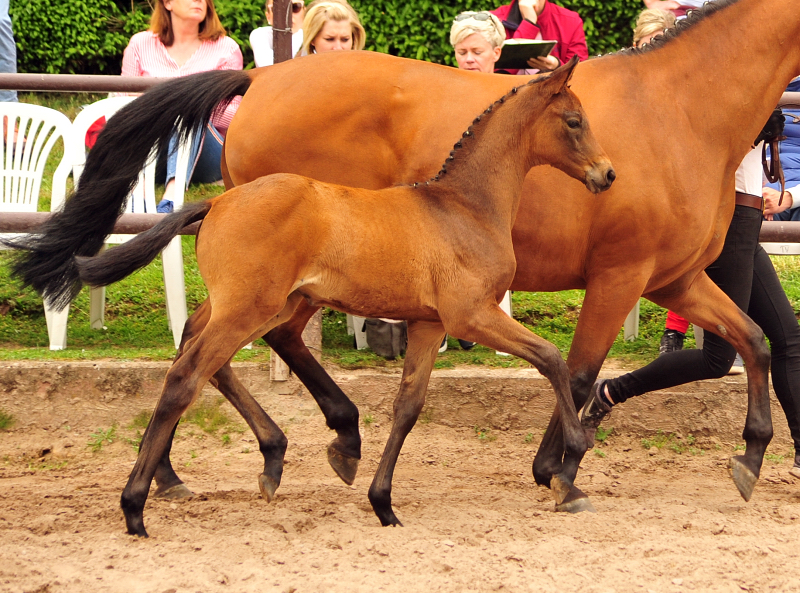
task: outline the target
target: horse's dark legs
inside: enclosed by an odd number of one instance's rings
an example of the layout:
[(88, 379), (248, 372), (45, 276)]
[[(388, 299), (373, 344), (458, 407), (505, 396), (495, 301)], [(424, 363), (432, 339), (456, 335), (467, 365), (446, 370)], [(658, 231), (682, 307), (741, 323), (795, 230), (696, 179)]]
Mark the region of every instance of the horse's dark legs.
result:
[(404, 441), (416, 422), (424, 404), (428, 384), (438, 350), (445, 333), (443, 326), (440, 322), (409, 321), (408, 326), (408, 342), (400, 390), (394, 402), (394, 417), (390, 435), (368, 493), (373, 509), (383, 526), (402, 525), (395, 515), (391, 505), (391, 493), (393, 472)]
[(227, 398), (245, 420), (255, 435), (259, 444), (259, 448), (264, 458), (264, 471), (259, 477), (259, 487), (262, 495), (267, 502), (271, 502), (281, 480), (284, 458), (288, 440), (282, 431), (266, 413), (236, 377), (230, 365), (226, 363), (218, 370), (210, 380)]
[(559, 351), (554, 345), (529, 331), (505, 314), (495, 303), (477, 311), (473, 311), (454, 320), (443, 317), (448, 333), (461, 336), (465, 339), (477, 342), (494, 349), (515, 355), (528, 361), (540, 371), (552, 384), (556, 398), (556, 410), (553, 417), (561, 420), (559, 427), (563, 436), (560, 442), (560, 451), (557, 461), (561, 465), (561, 455), (565, 455), (563, 467), (559, 469), (556, 463), (551, 465), (552, 473), (549, 485), (553, 491), (557, 505), (568, 504), (572, 501), (567, 498), (570, 494), (579, 462), (587, 448), (586, 436), (580, 425), (571, 392), (568, 368)]
[[(191, 497), (193, 494), (177, 475), (171, 465), (170, 458), (170, 452), (177, 426), (177, 422), (171, 432), (166, 450), (159, 461), (154, 477), (157, 485), (157, 489), (153, 498), (172, 499)], [(149, 429), (149, 425), (142, 438), (143, 439)]]
[(313, 396), (324, 415), (329, 428), (336, 431), (337, 437), (328, 445), (328, 461), (339, 477), (347, 484), (353, 484), (361, 455), (361, 439), (358, 423), (358, 409), (327, 373), (310, 352), (302, 340), (302, 332), (307, 322), (318, 309), (309, 305), (304, 301), (299, 306), (290, 320), (270, 331), (264, 338), (273, 350), (284, 360)]
[[(599, 373), (602, 364), (628, 313), (639, 297), (642, 287), (634, 283), (621, 287), (618, 279), (631, 276), (611, 274), (604, 281), (610, 284), (616, 287), (611, 300), (601, 278), (589, 282), (567, 362), (570, 372), (570, 388), (575, 408), (580, 409), (587, 400), (590, 389)], [(565, 483), (572, 485), (555, 510), (576, 512), (593, 508), (587, 496), (573, 484), (584, 454), (564, 456), (564, 440), (560, 409), (554, 411), (549, 425), (533, 461), (533, 477), (538, 484), (551, 487), (554, 476), (561, 474), (567, 477)], [(594, 431), (585, 434), (588, 447), (594, 443)]]
[(706, 274), (702, 272), (687, 291), (676, 296), (648, 295), (655, 302), (672, 310), (708, 331), (722, 337), (734, 346), (745, 362), (748, 382), (748, 408), (743, 435), (746, 445), (745, 455), (731, 457), (730, 466), (733, 480), (744, 500), (749, 501), (759, 476), (764, 454), (773, 434), (768, 389), (769, 366), (771, 357), (762, 330), (734, 304)]

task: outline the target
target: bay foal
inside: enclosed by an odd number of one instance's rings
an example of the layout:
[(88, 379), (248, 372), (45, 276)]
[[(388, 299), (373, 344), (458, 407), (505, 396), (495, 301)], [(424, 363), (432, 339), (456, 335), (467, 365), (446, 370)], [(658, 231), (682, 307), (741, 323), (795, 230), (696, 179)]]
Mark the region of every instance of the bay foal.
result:
[[(121, 500), (129, 534), (146, 536), (143, 511), (152, 479), (166, 454), (177, 422), (205, 384), (216, 375), (242, 346), (289, 320), (300, 302), (330, 306), (355, 315), (409, 320), (409, 342), (391, 433), (369, 492), (370, 501), (383, 526), (400, 524), (391, 507), (391, 479), (400, 449), (421, 410), (434, 360), (445, 332), (519, 356), (534, 365), (552, 383), (564, 423), (565, 466), (580, 459), (588, 447), (571, 397), (567, 365), (556, 347), (525, 329), (501, 310), (497, 304), (513, 279), (516, 267), (511, 235), (523, 181), (530, 167), (548, 163), (583, 183), (594, 194), (609, 188), (616, 174), (592, 135), (578, 99), (567, 86), (576, 61), (507, 94), (490, 106), (463, 135), (437, 176), (427, 182), (375, 191), (327, 184), (296, 175), (275, 174), (235, 188), (210, 201), (188, 205), (146, 233), (95, 258), (81, 258), (78, 263), (82, 282), (100, 286), (119, 280), (151, 261), (183, 226), (202, 219), (196, 245), (198, 265), (209, 292), (210, 313), (204, 321), (188, 324), (182, 353), (167, 374), (164, 387)], [(256, 431), (266, 463), (258, 481), (263, 497), (271, 501), (281, 478), (286, 438), (271, 420)], [(572, 481), (554, 491), (567, 493)]]

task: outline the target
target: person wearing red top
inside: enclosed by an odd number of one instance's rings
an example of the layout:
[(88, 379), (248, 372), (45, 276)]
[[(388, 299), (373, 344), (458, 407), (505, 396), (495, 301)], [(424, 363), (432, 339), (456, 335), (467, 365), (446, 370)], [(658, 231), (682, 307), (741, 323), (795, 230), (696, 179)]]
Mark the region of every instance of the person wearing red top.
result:
[(588, 51), (581, 17), (575, 12), (552, 3), (547, 0), (513, 0), (510, 4), (499, 7), (491, 12), (500, 18), (506, 30), (507, 39), (521, 38), (532, 39), (554, 40), (558, 43), (548, 57), (529, 60), (529, 67), (543, 71), (550, 71), (567, 62), (572, 57), (577, 55), (581, 61), (588, 59)]

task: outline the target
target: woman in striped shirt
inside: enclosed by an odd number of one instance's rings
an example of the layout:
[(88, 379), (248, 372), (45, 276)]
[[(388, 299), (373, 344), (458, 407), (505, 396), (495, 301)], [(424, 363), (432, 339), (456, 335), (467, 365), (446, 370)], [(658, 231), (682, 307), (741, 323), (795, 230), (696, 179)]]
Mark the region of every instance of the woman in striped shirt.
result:
[[(240, 70), (243, 66), (242, 54), (236, 42), (227, 37), (215, 11), (213, 0), (157, 0), (151, 19), (150, 29), (133, 36), (124, 52), (121, 75), (169, 78), (183, 76), (211, 70)], [(240, 101), (237, 97), (223, 112), (217, 113), (207, 125), (205, 133), (194, 140), (188, 178), (196, 182), (212, 182), (221, 180), (220, 161), (224, 136)], [(167, 162), (167, 174), (164, 200), (171, 202), (177, 159), (176, 153), (177, 139), (172, 139)]]

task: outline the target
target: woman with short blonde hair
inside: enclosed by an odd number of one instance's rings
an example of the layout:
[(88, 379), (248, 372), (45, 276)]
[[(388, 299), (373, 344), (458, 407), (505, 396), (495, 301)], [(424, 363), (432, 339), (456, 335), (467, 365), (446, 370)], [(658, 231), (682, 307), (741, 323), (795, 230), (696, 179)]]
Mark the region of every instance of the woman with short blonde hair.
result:
[(494, 71), (494, 66), (500, 55), (502, 46), (506, 36), (505, 30), (502, 23), (498, 17), (486, 11), (477, 12), (465, 11), (456, 16), (451, 27), (450, 42), (454, 48), (456, 61), (459, 69), (490, 73)]
[(638, 48), (647, 43), (654, 37), (661, 34), (666, 30), (674, 27), (676, 22), (676, 16), (671, 12), (655, 8), (650, 8), (642, 11), (638, 16), (633, 36), (633, 45)]
[(355, 10), (345, 1), (328, 0), (320, 2), (314, 2), (308, 6), (303, 24), (304, 39), (300, 54), (304, 55), (334, 50), (360, 50), (364, 48), (366, 39), (365, 31)]

